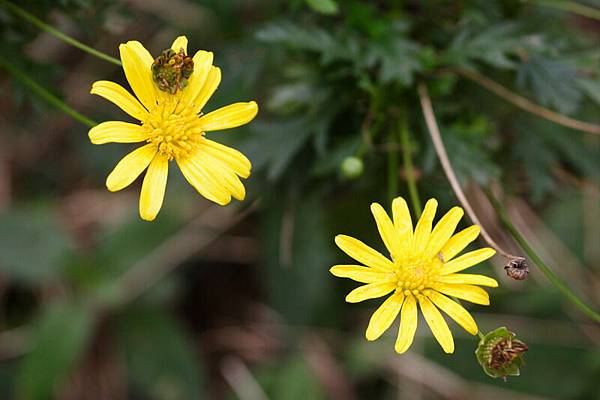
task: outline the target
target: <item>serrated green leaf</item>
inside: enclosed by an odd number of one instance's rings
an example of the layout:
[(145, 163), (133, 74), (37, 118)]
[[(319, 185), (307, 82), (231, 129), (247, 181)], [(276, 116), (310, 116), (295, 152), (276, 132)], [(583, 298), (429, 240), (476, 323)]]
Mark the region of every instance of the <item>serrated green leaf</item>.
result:
[(48, 208), (40, 208), (28, 207), (8, 211), (0, 215), (0, 273), (17, 282), (32, 285), (56, 279), (60, 277), (64, 268), (64, 262), (72, 247), (70, 240), (60, 225), (52, 209)]
[(323, 49), (333, 45), (333, 39), (329, 33), (321, 28), (315, 27), (310, 29), (296, 24), (289, 21), (277, 21), (269, 24), (259, 30), (256, 34), (258, 40), (268, 43), (274, 43), (283, 45), (292, 48), (316, 51), (322, 51)]
[(202, 398), (203, 388), (205, 384), (199, 362), (199, 358), (194, 356), (196, 351), (177, 321), (164, 311), (134, 307), (118, 318), (116, 325), (118, 336), (127, 365), (128, 373), (136, 392), (157, 400), (173, 400), (196, 399)]
[(576, 80), (579, 87), (582, 91), (599, 105), (600, 105), (600, 80), (596, 80), (580, 78)]
[(485, 62), (498, 68), (507, 69), (514, 68), (515, 64), (511, 57), (517, 51), (518, 47), (521, 43), (521, 39), (518, 35), (518, 25), (511, 23), (501, 23), (499, 24), (476, 28), (468, 25), (455, 36), (451, 44), (441, 58), (444, 63), (455, 64), (467, 67), (472, 67), (470, 61), (475, 60)]
[(283, 202), (279, 200), (269, 208), (263, 223), (263, 236), (267, 258), (265, 260), (270, 297), (275, 308), (289, 323), (304, 324), (317, 319), (324, 300), (332, 283), (328, 270), (332, 261), (332, 235), (328, 232), (325, 213), (319, 196), (313, 193), (306, 193), (299, 201)]
[(337, 2), (334, 0), (305, 0), (306, 4), (315, 11), (327, 15), (333, 15), (338, 13), (339, 9)]
[(300, 354), (293, 354), (274, 368), (262, 370), (259, 376), (261, 386), (263, 386), (269, 398), (281, 400), (297, 400), (306, 399), (317, 400), (326, 399), (326, 394), (320, 386), (315, 374), (307, 364), (304, 357)]
[(93, 323), (93, 315), (91, 310), (81, 305), (73, 304), (56, 304), (45, 310), (34, 324), (36, 332), (32, 338), (32, 351), (24, 357), (20, 364), (16, 384), (16, 397), (21, 400), (44, 400), (55, 398), (58, 391), (84, 351), (92, 333)]
[(582, 95), (576, 79), (577, 75), (577, 70), (571, 65), (562, 61), (549, 59), (542, 56), (537, 55), (531, 57), (525, 62), (519, 64), (517, 71), (517, 82), (518, 86), (532, 90), (538, 102), (543, 105), (555, 108), (561, 112), (568, 113), (572, 113), (578, 108)]

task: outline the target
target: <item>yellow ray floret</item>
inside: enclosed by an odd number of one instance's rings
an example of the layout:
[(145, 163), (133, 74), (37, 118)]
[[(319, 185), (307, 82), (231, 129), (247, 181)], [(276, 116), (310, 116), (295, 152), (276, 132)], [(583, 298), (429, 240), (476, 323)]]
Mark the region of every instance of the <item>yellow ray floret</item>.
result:
[(391, 325), (400, 314), (400, 324), (395, 349), (397, 353), (404, 353), (412, 344), (417, 327), (419, 307), (433, 335), (446, 353), (454, 353), (454, 341), (447, 323), (440, 310), (471, 334), (476, 335), (479, 328), (470, 313), (460, 304), (451, 297), (483, 305), (489, 305), (489, 294), (478, 286), (498, 287), (498, 283), (493, 279), (482, 275), (458, 273), (492, 257), (496, 252), (490, 248), (483, 248), (469, 252), (457, 257), (479, 234), (479, 227), (472, 226), (454, 234), (457, 226), (464, 213), (460, 207), (454, 207), (443, 216), (434, 227), (433, 223), (437, 207), (437, 201), (431, 198), (426, 204), (422, 215), (414, 229), (406, 201), (399, 197), (392, 201), (392, 219), (379, 204), (372, 204), (371, 208), (379, 233), (389, 254), (389, 258), (357, 239), (344, 235), (339, 235), (334, 239), (340, 249), (361, 264), (355, 265), (335, 265), (329, 270), (334, 276), (348, 278), (364, 284), (347, 294), (346, 301), (353, 303), (369, 299), (378, 298), (391, 294), (372, 315), (366, 331), (367, 340), (377, 340)]
[[(240, 178), (248, 178), (251, 171), (251, 163), (241, 152), (205, 138), (205, 133), (237, 127), (250, 122), (259, 111), (255, 101), (234, 103), (203, 115), (201, 111), (217, 88), (221, 80), (221, 70), (213, 65), (213, 53), (199, 50), (193, 57), (193, 71), (182, 88), (174, 93), (162, 91), (153, 80), (152, 69), (154, 59), (141, 43), (133, 40), (120, 45), (119, 50), (126, 78), (135, 96), (118, 84), (108, 81), (98, 81), (93, 84), (91, 92), (112, 102), (139, 122), (108, 121), (93, 127), (89, 132), (90, 141), (95, 144), (116, 143), (146, 143), (123, 158), (108, 176), (106, 186), (111, 191), (118, 191), (130, 185), (145, 171), (139, 203), (139, 211), (142, 219), (152, 221), (162, 208), (170, 161), (175, 160), (187, 181), (204, 197), (221, 205), (227, 205), (232, 199), (244, 200), (246, 192)], [(187, 56), (188, 39), (181, 35), (171, 45), (173, 52)]]

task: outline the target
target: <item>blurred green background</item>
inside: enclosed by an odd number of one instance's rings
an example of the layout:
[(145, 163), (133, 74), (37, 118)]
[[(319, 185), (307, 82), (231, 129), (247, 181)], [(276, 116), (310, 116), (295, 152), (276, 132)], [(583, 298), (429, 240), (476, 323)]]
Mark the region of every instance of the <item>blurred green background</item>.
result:
[[(357, 284), (331, 277), (329, 266), (349, 261), (334, 245), (333, 235), (344, 232), (382, 249), (368, 205), (377, 200), (388, 208), (393, 195), (408, 197), (402, 149), (412, 153), (421, 200), (436, 196), (442, 213), (457, 204), (427, 134), (416, 90), (417, 82), (427, 83), (450, 158), (483, 223), (495, 238), (516, 252), (479, 188), (490, 185), (503, 194), (503, 203), (518, 226), (549, 265), (594, 308), (600, 308), (600, 139), (597, 135), (566, 128), (515, 107), (460, 72), (469, 69), (556, 113), (600, 124), (600, 27), (598, 2), (491, 0), (370, 1), (346, 0), (224, 0), (26, 1), (17, 4), (64, 32), (115, 57), (120, 43), (139, 39), (155, 56), (181, 34), (189, 36), (189, 50), (210, 49), (223, 73), (221, 86), (207, 106), (208, 111), (235, 101), (257, 100), (261, 108), (257, 120), (242, 128), (210, 134), (210, 138), (242, 150), (254, 164), (246, 201), (221, 208), (198, 196), (172, 167), (164, 207), (154, 224), (138, 218), (139, 183), (119, 193), (106, 192), (103, 181), (118, 160), (131, 149), (126, 145), (91, 146), (87, 136), (88, 128), (48, 105), (1, 66), (8, 62), (96, 122), (129, 118), (110, 103), (88, 94), (93, 80), (108, 79), (125, 84), (123, 70), (67, 45), (12, 14), (0, 2), (0, 399), (290, 399), (600, 399), (600, 328), (566, 302), (533, 265), (528, 281), (508, 280), (500, 256), (475, 269), (500, 280), (500, 288), (490, 290), (492, 306), (469, 306), (483, 332), (505, 325), (530, 345), (520, 377), (494, 381), (483, 373), (473, 354), (478, 341), (451, 322), (457, 345), (455, 355), (444, 355), (422, 320), (412, 349), (401, 357), (392, 350), (398, 323), (380, 340), (367, 344), (363, 332), (379, 300), (347, 305), (343, 296)], [(410, 147), (401, 146), (399, 126), (408, 124)], [(348, 156), (360, 158), (363, 168), (348, 168)]]

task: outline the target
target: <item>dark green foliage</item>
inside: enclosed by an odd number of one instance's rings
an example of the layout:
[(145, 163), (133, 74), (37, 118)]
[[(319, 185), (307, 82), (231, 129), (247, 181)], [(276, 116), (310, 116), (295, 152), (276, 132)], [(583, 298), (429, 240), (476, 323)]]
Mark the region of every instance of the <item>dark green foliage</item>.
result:
[[(235, 398), (223, 362), (231, 355), (242, 362), (271, 399), (335, 399), (337, 376), (361, 399), (391, 399), (415, 389), (423, 399), (439, 399), (440, 387), (391, 369), (393, 364), (434, 368), (464, 390), (485, 398), (523, 394), (570, 399), (597, 399), (600, 362), (592, 324), (566, 304), (532, 267), (531, 279), (518, 283), (505, 281), (500, 263), (479, 265), (471, 271), (497, 277), (502, 287), (490, 289), (491, 307), (468, 306), (484, 332), (505, 325), (530, 345), (520, 377), (504, 383), (488, 379), (472, 354), (478, 342), (452, 323), (457, 353), (446, 357), (425, 329), (419, 332), (413, 354), (396, 358), (392, 350), (398, 322), (377, 343), (366, 343), (363, 332), (379, 300), (347, 305), (343, 297), (359, 283), (334, 279), (328, 272), (333, 264), (351, 262), (334, 244), (335, 233), (351, 234), (384, 253), (368, 204), (377, 200), (387, 209), (396, 182), (399, 194), (408, 199), (399, 132), (400, 120), (407, 118), (420, 198), (438, 197), (440, 213), (457, 204), (427, 134), (416, 88), (419, 83), (427, 84), (447, 151), (461, 183), (491, 184), (522, 201), (540, 219), (522, 221), (534, 235), (542, 225), (565, 249), (536, 241), (544, 258), (598, 310), (597, 291), (598, 185), (600, 181), (600, 145), (598, 137), (563, 127), (523, 111), (455, 71), (469, 68), (540, 105), (578, 120), (599, 123), (600, 78), (597, 22), (536, 3), (514, 0), (404, 1), (330, 0), (258, 1), (222, 0), (173, 2), (120, 2), (87, 0), (23, 1), (18, 5), (89, 45), (118, 57), (118, 44), (135, 38), (150, 47), (155, 58), (178, 34), (188, 35), (190, 56), (198, 49), (212, 50), (224, 78), (205, 112), (235, 101), (258, 100), (260, 116), (247, 127), (209, 134), (209, 138), (241, 150), (253, 163), (245, 205), (261, 198), (257, 211), (206, 248), (198, 245), (198, 254), (188, 254), (184, 275), (176, 265), (164, 281), (131, 298), (122, 278), (135, 266), (141, 272), (165, 243), (180, 235), (185, 224), (208, 206), (171, 167), (165, 206), (156, 222), (150, 224), (137, 219), (138, 183), (118, 194), (105, 193), (104, 178), (130, 145), (91, 146), (86, 130), (52, 108), (0, 68), (0, 398), (23, 400), (50, 399), (67, 390), (75, 375), (100, 379), (113, 372), (109, 398), (184, 400), (200, 398)], [(58, 42), (4, 9), (0, 3), (0, 56), (95, 121), (131, 120), (114, 106), (88, 94), (92, 80), (106, 79), (125, 84), (122, 70)], [(200, 243), (206, 235), (221, 235), (218, 219), (182, 238)], [(91, 360), (105, 349), (114, 360), (96, 366)], [(317, 335), (326, 346), (317, 350), (306, 346), (311, 335)], [(483, 220), (500, 239), (492, 216), (483, 211)], [(327, 365), (328, 375), (315, 368), (314, 353)]]

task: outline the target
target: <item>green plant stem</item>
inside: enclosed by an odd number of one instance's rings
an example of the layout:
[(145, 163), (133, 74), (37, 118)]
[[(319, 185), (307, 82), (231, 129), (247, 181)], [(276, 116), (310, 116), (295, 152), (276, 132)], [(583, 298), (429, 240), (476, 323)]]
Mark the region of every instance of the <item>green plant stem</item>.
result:
[(533, 2), (540, 5), (579, 15), (587, 18), (594, 19), (600, 21), (600, 10), (572, 1), (560, 0), (534, 0)]
[[(388, 151), (388, 194), (390, 203), (398, 194), (398, 155), (396, 151)], [(397, 136), (396, 132), (393, 128), (390, 132), (390, 145), (394, 145), (396, 142)]]
[(94, 56), (119, 66), (123, 64), (117, 59), (97, 50), (78, 41), (47, 24), (24, 9), (9, 1), (5, 0), (0, 0), (0, 4), (5, 6), (5, 7), (16, 15), (28, 21), (40, 29), (49, 33), (64, 42), (88, 53)]
[(0, 67), (4, 68), (18, 80), (30, 89), (41, 98), (71, 117), (89, 127), (93, 127), (97, 125), (96, 122), (83, 115), (69, 106), (42, 86), (30, 78), (17, 67), (9, 63), (0, 56)]
[(406, 176), (409, 194), (414, 212), (416, 213), (417, 218), (420, 218), (422, 212), (421, 203), (416, 183), (416, 179), (412, 159), (412, 145), (409, 132), (408, 123), (406, 115), (402, 115), (399, 122), (400, 126), (400, 133), (402, 145), (403, 161), (404, 172)]
[(485, 336), (479, 329), (477, 333), (477, 334), (480, 339), (483, 340)]
[(600, 324), (600, 315), (589, 306), (582, 301), (564, 282), (548, 267), (527, 242), (517, 228), (513, 225), (501, 203), (495, 197), (488, 188), (485, 192), (501, 221), (507, 230), (524, 251), (530, 259), (542, 272), (553, 285), (570, 301), (581, 311), (590, 318)]

